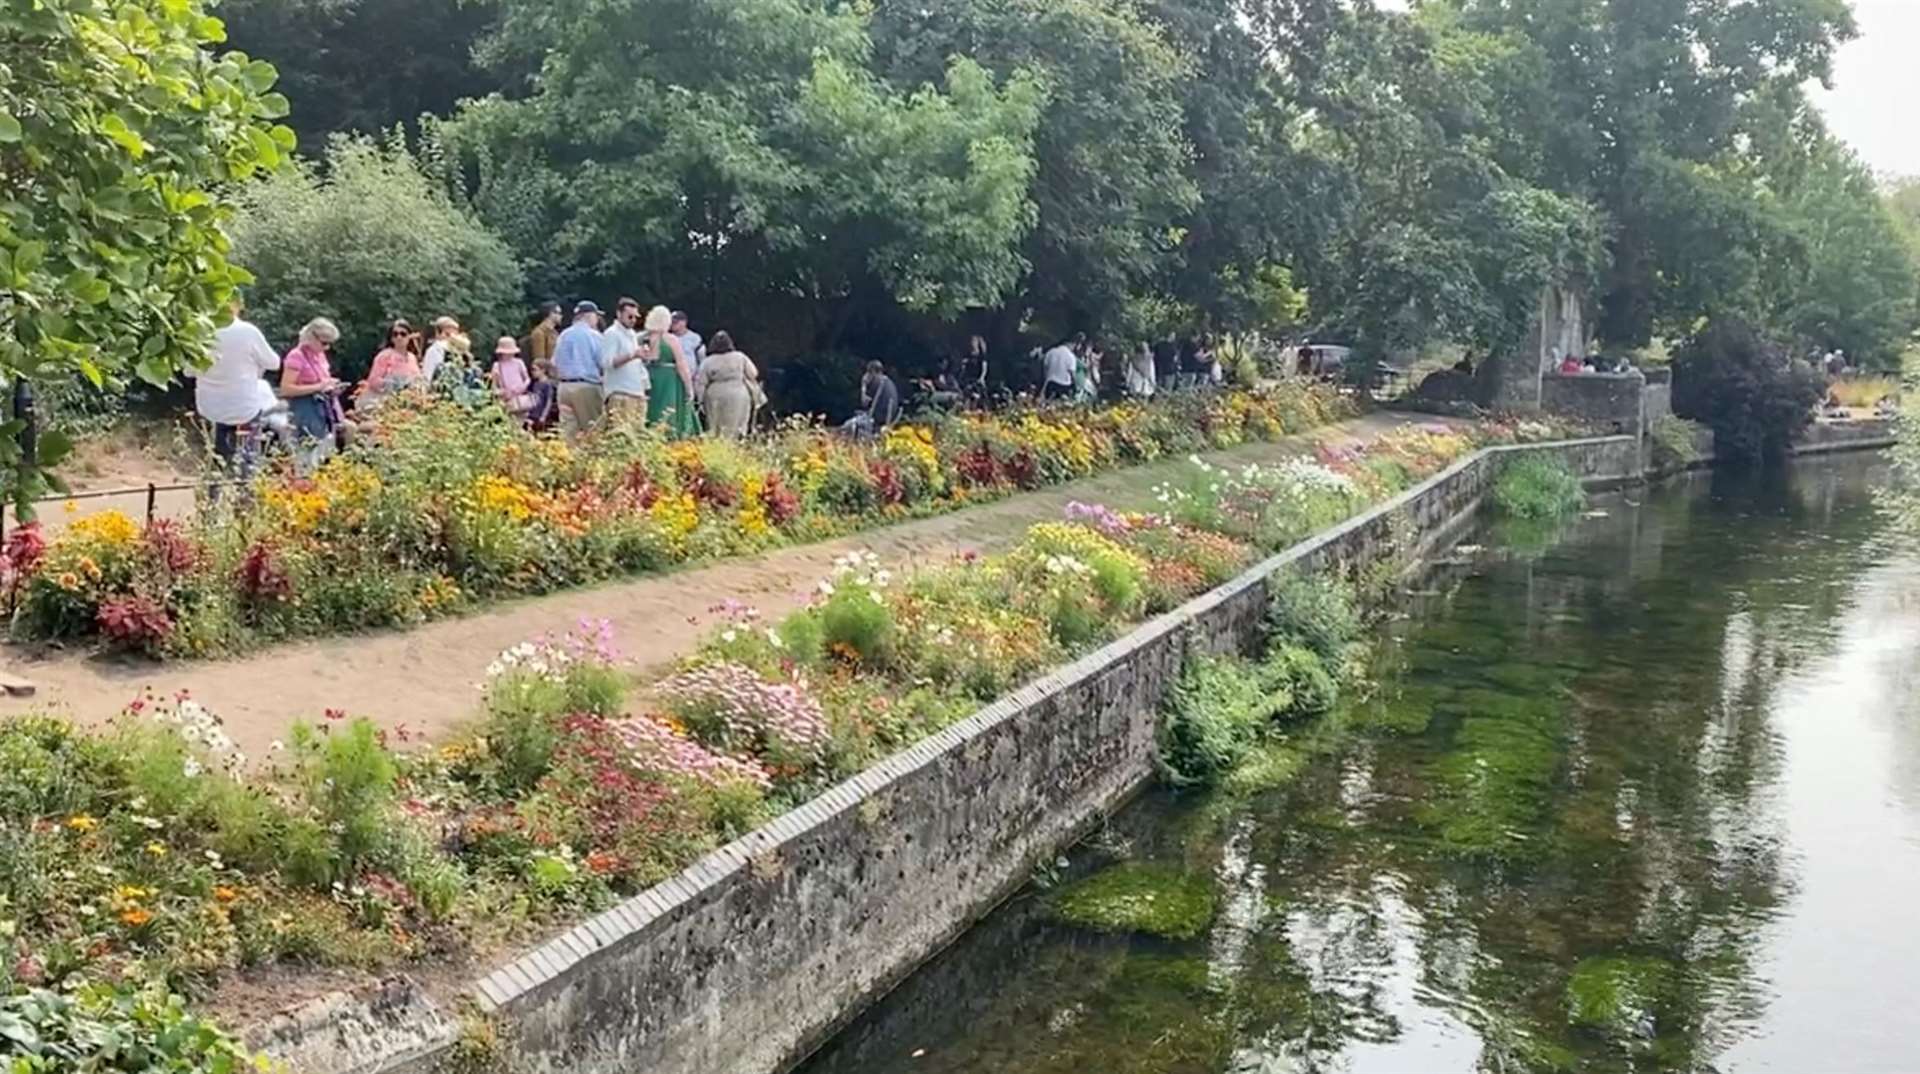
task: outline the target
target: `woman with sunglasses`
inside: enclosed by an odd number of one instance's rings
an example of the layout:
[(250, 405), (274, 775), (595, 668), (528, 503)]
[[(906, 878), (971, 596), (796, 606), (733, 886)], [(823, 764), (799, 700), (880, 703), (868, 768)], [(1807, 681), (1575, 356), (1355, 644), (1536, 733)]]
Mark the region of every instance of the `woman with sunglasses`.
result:
[(374, 358), (368, 375), (354, 391), (357, 408), (370, 410), (385, 397), (421, 380), (421, 370), (418, 357), (419, 337), (405, 319), (393, 322), (385, 345)]

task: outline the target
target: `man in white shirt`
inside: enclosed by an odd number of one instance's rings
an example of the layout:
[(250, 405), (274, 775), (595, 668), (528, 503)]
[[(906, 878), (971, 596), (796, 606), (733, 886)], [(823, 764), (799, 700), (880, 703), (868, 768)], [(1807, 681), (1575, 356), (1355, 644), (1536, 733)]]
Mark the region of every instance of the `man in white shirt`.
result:
[[(236, 294), (231, 303), (232, 322), (215, 332), (206, 369), (189, 373), (196, 378), (196, 411), (214, 426), (214, 449), (223, 466), (232, 466), (238, 453), (242, 475), (251, 468), (262, 424), (271, 424), (271, 412), (278, 407), (277, 397), (262, 375), (280, 369), (281, 358), (257, 327), (243, 319), (243, 300)], [(245, 444), (240, 443), (239, 434), (241, 426), (249, 427)]]
[(637, 328), (641, 313), (637, 301), (631, 298), (621, 298), (616, 304), (615, 322), (602, 333), (601, 366), (603, 370), (604, 408), (609, 415), (620, 414), (628, 410), (637, 410), (644, 418), (650, 386), (649, 356), (642, 353), (643, 338)]
[(1043, 357), (1044, 373), (1041, 395), (1042, 400), (1069, 399), (1074, 393), (1074, 374), (1078, 363), (1080, 349), (1085, 346), (1085, 335), (1077, 335), (1070, 341), (1064, 341), (1046, 352)]
[(678, 341), (691, 370), (697, 372), (706, 355), (703, 337), (690, 329), (688, 314), (683, 311), (673, 311), (669, 334)]
[(461, 326), (457, 320), (449, 316), (441, 316), (432, 322), (434, 338), (423, 355), (420, 365), (422, 384), (431, 387), (436, 374), (448, 356), (450, 339), (461, 331)]

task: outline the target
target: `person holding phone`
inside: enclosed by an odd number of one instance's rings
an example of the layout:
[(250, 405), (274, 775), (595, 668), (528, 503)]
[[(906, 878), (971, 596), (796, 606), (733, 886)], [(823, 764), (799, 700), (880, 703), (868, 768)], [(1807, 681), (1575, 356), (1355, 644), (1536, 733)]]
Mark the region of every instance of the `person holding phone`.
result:
[(287, 402), (298, 444), (295, 453), (295, 470), (301, 476), (308, 476), (351, 435), (352, 425), (345, 420), (339, 398), (345, 384), (332, 375), (327, 352), (339, 341), (339, 329), (327, 318), (314, 318), (301, 329), (298, 344), (283, 358), (279, 394)]

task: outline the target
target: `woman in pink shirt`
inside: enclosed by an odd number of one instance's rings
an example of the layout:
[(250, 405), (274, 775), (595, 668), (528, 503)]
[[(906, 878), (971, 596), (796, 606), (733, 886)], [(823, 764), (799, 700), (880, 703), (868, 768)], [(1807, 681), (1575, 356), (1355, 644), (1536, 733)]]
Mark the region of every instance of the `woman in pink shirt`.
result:
[(419, 338), (406, 320), (396, 320), (390, 328), (387, 344), (375, 357), (368, 375), (354, 391), (358, 406), (371, 409), (383, 397), (421, 380), (421, 370), (418, 356)]
[(327, 352), (339, 339), (339, 329), (326, 318), (316, 318), (301, 329), (298, 345), (283, 359), (279, 393), (287, 403), (300, 446), (296, 452), (296, 471), (305, 477), (336, 450), (337, 443), (351, 434), (353, 426), (345, 420), (338, 397), (345, 385), (331, 374)]
[(534, 402), (531, 380), (527, 366), (520, 356), (521, 349), (513, 337), (501, 337), (496, 344), (491, 379), (496, 392), (509, 412), (523, 418), (532, 409)]

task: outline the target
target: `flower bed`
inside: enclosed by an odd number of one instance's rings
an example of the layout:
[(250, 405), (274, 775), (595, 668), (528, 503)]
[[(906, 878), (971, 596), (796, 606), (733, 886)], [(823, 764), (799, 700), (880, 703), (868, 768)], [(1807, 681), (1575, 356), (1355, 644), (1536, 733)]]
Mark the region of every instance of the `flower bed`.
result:
[(525, 934), (531, 925), (576, 918), (661, 881), (701, 854), (970, 713), (1024, 681), (1235, 575), (1258, 557), (1433, 472), (1475, 445), (1459, 433), (1423, 427), (1307, 462), (1227, 472), (1197, 464), (1162, 491), (1166, 509), (1139, 515), (1078, 503), (998, 557), (965, 557), (898, 576), (869, 554), (844, 556), (808, 607), (772, 624), (742, 605), (722, 607), (726, 623), (665, 679), (642, 686), (623, 667), (604, 623), (514, 647), (489, 667), (481, 713), (468, 733), (432, 749), (335, 711), (294, 731), (259, 773), (190, 697), (140, 699), (103, 733), (40, 718), (0, 723), (0, 931), (14, 946), (2, 967), (12, 988), (94, 979), (199, 993), (231, 969), (284, 962), (380, 968), (413, 958), (482, 954)]
[(33, 526), (14, 531), (0, 558), (18, 637), (35, 640), (80, 639), (161, 656), (229, 655), (273, 640), (417, 623), (511, 596), (534, 594), (687, 562), (837, 535), (889, 521), (938, 512), (1169, 455), (1220, 448), (1308, 429), (1350, 412), (1350, 404), (1319, 388), (1288, 386), (1117, 405), (958, 416), (891, 428), (875, 444), (854, 444), (817, 425), (794, 424), (749, 443), (703, 440), (668, 443), (639, 425), (609, 428), (578, 449), (526, 434), (495, 409), (413, 398), (384, 406), (371, 437), (308, 481), (280, 473), (261, 478), (237, 506), (142, 527), (116, 511), (78, 520), (49, 542)]

